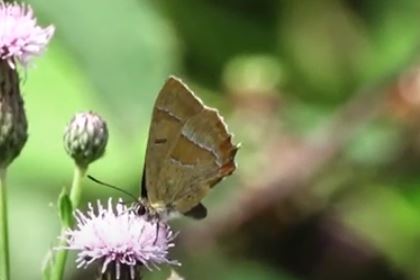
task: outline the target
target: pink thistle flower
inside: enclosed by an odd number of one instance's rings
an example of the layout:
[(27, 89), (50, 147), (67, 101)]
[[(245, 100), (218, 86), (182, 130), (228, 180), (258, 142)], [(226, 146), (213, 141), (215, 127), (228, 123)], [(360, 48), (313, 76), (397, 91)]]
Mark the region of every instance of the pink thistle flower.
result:
[(78, 251), (76, 262), (78, 268), (85, 268), (93, 262), (98, 261), (102, 264), (101, 273), (104, 274), (110, 273), (115, 276), (115, 279), (120, 279), (122, 275), (130, 279), (137, 279), (136, 272), (142, 265), (152, 271), (152, 267), (158, 268), (159, 264), (180, 265), (180, 262), (168, 259), (168, 252), (170, 248), (174, 246), (173, 240), (176, 236), (167, 224), (159, 221), (149, 221), (146, 217), (137, 215), (129, 208), (121, 203), (116, 204), (115, 211), (110, 198), (106, 210), (98, 200), (96, 212), (90, 203), (88, 213), (84, 214), (77, 209), (75, 214), (76, 222), (76, 228), (67, 230), (62, 238), (66, 241), (67, 245), (64, 249), (73, 250)]
[(0, 0), (0, 59), (7, 61), (10, 67), (14, 70), (16, 61), (23, 66), (27, 66), (32, 58), (41, 54), (50, 40), (54, 32), (55, 28), (51, 25), (45, 28), (38, 26), (34, 17), (32, 8), (28, 5), (15, 3), (5, 3)]

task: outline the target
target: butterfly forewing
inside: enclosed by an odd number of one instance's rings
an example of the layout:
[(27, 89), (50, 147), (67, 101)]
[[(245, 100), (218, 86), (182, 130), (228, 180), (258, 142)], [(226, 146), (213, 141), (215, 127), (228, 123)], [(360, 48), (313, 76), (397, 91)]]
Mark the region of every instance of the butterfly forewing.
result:
[(189, 93), (179, 81), (170, 77), (161, 90), (156, 100), (153, 112), (149, 135), (148, 144), (146, 154), (146, 161), (145, 170), (146, 180), (145, 180), (148, 197), (151, 201), (156, 201), (157, 193), (158, 189), (156, 187), (158, 177), (168, 152), (176, 141), (177, 137), (185, 122), (192, 116), (204, 109), (200, 102), (189, 96)]
[(227, 130), (226, 126), (216, 110), (206, 107), (178, 78), (170, 77), (160, 92), (156, 101), (150, 128), (145, 167), (145, 185), (149, 202), (152, 206), (171, 207), (184, 214), (199, 204), (210, 188), (224, 177), (232, 173), (235, 169), (234, 157), (237, 149), (231, 142), (231, 135)]

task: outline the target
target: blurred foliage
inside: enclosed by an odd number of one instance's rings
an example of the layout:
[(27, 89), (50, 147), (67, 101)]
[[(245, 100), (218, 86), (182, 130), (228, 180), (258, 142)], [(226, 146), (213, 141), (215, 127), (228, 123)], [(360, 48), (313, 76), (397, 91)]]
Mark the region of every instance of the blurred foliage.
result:
[[(389, 1), (320, 0), (204, 1), (149, 1), (139, 0), (109, 1), (89, 0), (62, 1), (30, 0), (41, 23), (53, 23), (58, 30), (47, 52), (27, 72), (22, 71), (22, 84), (29, 123), (30, 138), (20, 157), (9, 169), (12, 265), (13, 279), (40, 279), (42, 261), (48, 249), (54, 246), (59, 226), (56, 201), (62, 187), (70, 184), (73, 165), (63, 150), (62, 134), (66, 124), (77, 111), (92, 110), (97, 112), (108, 121), (110, 136), (106, 156), (92, 166), (89, 172), (102, 180), (124, 187), (137, 195), (153, 101), (168, 74), (180, 75), (208, 104), (219, 108), (242, 146), (238, 154), (239, 168), (237, 173), (223, 182), (206, 200), (212, 220), (222, 214), (230, 198), (272, 182), (292, 158), (276, 149), (287, 144), (292, 151), (308, 137), (318, 138), (323, 126), (333, 121), (342, 106), (358, 96), (377, 94), (386, 98), (383, 112), (374, 120), (367, 120), (332, 161), (304, 187), (290, 186), (293, 191), (271, 208), (251, 222), (251, 226), (231, 232), (234, 242), (224, 235), (211, 249), (203, 248), (201, 255), (179, 245), (175, 256), (184, 263), (179, 274), (188, 279), (419, 279), (420, 213), (420, 157), (418, 104), (402, 99), (398, 77), (409, 66), (418, 63), (420, 36), (420, 2), (416, 0)], [(122, 195), (85, 181), (84, 201)], [(69, 262), (68, 279), (91, 279)], [(180, 230), (207, 222), (183, 221), (178, 225)], [(391, 88), (375, 94), (377, 84), (389, 83)], [(371, 270), (368, 255), (381, 263)], [(162, 274), (149, 274), (146, 279), (164, 279)], [(325, 217), (335, 219), (324, 229)], [(416, 86), (413, 94), (420, 94), (420, 86)], [(256, 248), (250, 243), (260, 240)], [(366, 87), (373, 90), (360, 93)], [(397, 102), (387, 96), (397, 96)]]

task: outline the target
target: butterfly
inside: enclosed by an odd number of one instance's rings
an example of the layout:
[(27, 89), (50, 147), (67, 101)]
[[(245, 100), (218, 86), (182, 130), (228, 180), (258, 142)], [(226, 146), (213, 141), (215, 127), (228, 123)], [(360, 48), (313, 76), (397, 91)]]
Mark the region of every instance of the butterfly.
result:
[(239, 146), (232, 143), (232, 135), (216, 109), (207, 106), (178, 78), (170, 76), (159, 93), (154, 106), (147, 145), (145, 161), (141, 183), (141, 195), (137, 209), (140, 214), (156, 215), (160, 217), (178, 213), (200, 219), (207, 216), (207, 210), (201, 202), (213, 186), (236, 170), (235, 156)]

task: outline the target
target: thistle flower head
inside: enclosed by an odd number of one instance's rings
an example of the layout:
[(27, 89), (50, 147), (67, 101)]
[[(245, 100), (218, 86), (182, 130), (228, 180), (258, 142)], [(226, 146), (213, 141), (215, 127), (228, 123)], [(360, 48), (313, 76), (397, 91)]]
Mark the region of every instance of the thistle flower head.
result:
[(5, 3), (0, 0), (0, 59), (7, 61), (11, 68), (15, 68), (15, 63), (16, 61), (25, 67), (30, 61), (34, 57), (41, 54), (50, 40), (54, 32), (54, 27), (51, 25), (45, 28), (38, 26), (32, 10), (30, 6), (24, 4), (12, 3)]
[(89, 203), (89, 210), (86, 215), (77, 210), (76, 213), (76, 229), (66, 231), (63, 237), (67, 244), (65, 249), (78, 251), (76, 262), (78, 268), (82, 267), (86, 267), (93, 262), (98, 262), (102, 264), (101, 271), (102, 275), (111, 273), (113, 279), (139, 279), (137, 272), (140, 267), (144, 266), (149, 269), (156, 267), (161, 264), (179, 265), (179, 262), (168, 259), (168, 252), (170, 248), (174, 246), (173, 241), (175, 236), (168, 225), (159, 221), (150, 221), (143, 216), (137, 215), (126, 206), (119, 202), (114, 208), (110, 198), (106, 209), (98, 201), (96, 212), (93, 206)]
[(67, 126), (64, 133), (64, 146), (66, 151), (75, 161), (78, 166), (87, 167), (92, 162), (98, 159), (104, 154), (108, 138), (108, 132), (106, 123), (100, 116), (92, 112), (85, 112), (83, 113), (79, 113), (75, 115)]
[(24, 103), (20, 91), (18, 74), (15, 68), (17, 62), (25, 66), (28, 64), (31, 58), (39, 54), (44, 50), (54, 31), (54, 27), (50, 26), (44, 29), (38, 26), (32, 12), (31, 8), (23, 4), (11, 3), (5, 3), (0, 0), (0, 168), (5, 168), (19, 155), (25, 144), (27, 139), (27, 121), (24, 107)]

